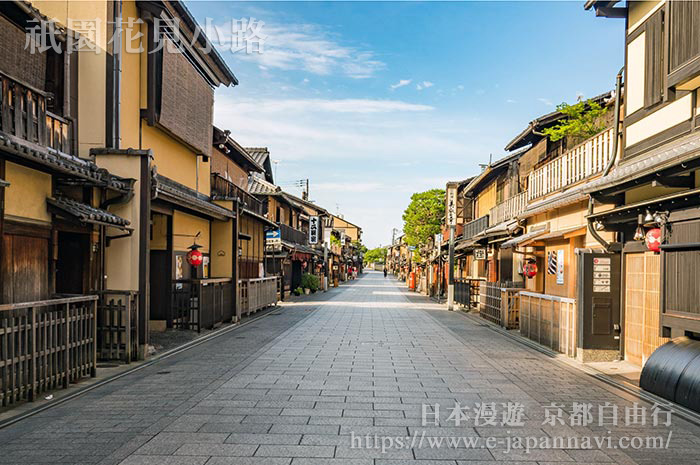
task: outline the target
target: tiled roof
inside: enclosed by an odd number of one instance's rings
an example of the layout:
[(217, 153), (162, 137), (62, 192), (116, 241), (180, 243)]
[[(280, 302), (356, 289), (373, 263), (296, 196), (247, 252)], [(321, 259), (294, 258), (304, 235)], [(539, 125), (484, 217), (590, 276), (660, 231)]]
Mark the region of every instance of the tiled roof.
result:
[(233, 212), (212, 202), (209, 197), (161, 175), (156, 174), (154, 178), (155, 198), (162, 198), (176, 206), (178, 205), (204, 214), (215, 219), (226, 220), (235, 216)]
[(56, 172), (69, 177), (90, 181), (96, 185), (109, 188), (123, 192), (129, 192), (132, 188), (133, 180), (118, 177), (111, 174), (104, 168), (99, 168), (94, 162), (60, 152), (50, 148), (36, 146), (7, 135), (0, 133), (0, 151), (6, 152), (12, 155), (46, 167)]
[(279, 188), (278, 187), (262, 178), (257, 176), (250, 176), (248, 183), (248, 193), (255, 195), (273, 195), (279, 192)]
[(268, 158), (270, 154), (269, 150), (265, 147), (246, 147), (245, 149), (247, 152), (259, 165), (264, 166), (264, 161)]
[(130, 224), (129, 221), (105, 210), (100, 209), (65, 197), (47, 198), (48, 204), (65, 213), (85, 223), (104, 224), (124, 228)]

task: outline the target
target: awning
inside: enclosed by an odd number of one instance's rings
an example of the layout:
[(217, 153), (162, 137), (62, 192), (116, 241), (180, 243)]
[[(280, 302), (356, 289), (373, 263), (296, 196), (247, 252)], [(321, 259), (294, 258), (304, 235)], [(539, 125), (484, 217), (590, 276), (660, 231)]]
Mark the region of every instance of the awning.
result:
[(472, 246), (476, 243), (476, 240), (472, 239), (468, 239), (462, 241), (455, 245), (455, 251), (459, 251), (464, 250)]
[(516, 218), (508, 221), (504, 221), (483, 231), (483, 232), (474, 237), (478, 239), (502, 235), (511, 235), (514, 231), (520, 227)]
[(52, 210), (56, 213), (62, 215), (67, 215), (84, 223), (88, 223), (115, 227), (125, 230), (131, 230), (127, 226), (131, 223), (127, 220), (107, 211), (97, 208), (63, 197), (55, 198), (47, 198), (47, 202)]
[(666, 208), (672, 205), (674, 209), (678, 209), (696, 205), (700, 203), (700, 188), (696, 188), (651, 199), (627, 205), (620, 206), (612, 209), (590, 215), (586, 217), (589, 221), (598, 220), (611, 223), (619, 223), (636, 220), (638, 214), (642, 213), (650, 207), (655, 206), (658, 208)]
[(665, 144), (649, 152), (644, 156), (634, 158), (627, 163), (623, 162), (612, 170), (609, 175), (586, 184), (585, 191), (589, 193), (603, 191), (648, 176), (654, 176), (664, 170), (695, 159), (700, 158), (700, 135), (696, 132)]
[(196, 212), (213, 219), (225, 221), (236, 216), (233, 212), (210, 201), (209, 197), (161, 175), (155, 175), (154, 182), (155, 194), (154, 198), (158, 198), (168, 202), (175, 206), (179, 206)]
[(532, 231), (528, 233), (513, 238), (501, 244), (501, 248), (508, 248), (515, 247), (522, 243), (533, 239), (545, 234), (549, 233), (549, 226), (540, 230)]
[(567, 238), (586, 234), (587, 226), (575, 226), (567, 229), (554, 231), (540, 236), (535, 239), (539, 240), (547, 240), (563, 238)]
[(308, 246), (300, 244), (297, 244), (282, 240), (282, 246), (293, 252), (321, 256), (322, 254), (321, 252)]
[(243, 208), (242, 207), (239, 211), (243, 214), (247, 215), (256, 219), (271, 227), (276, 228), (278, 227), (278, 225), (267, 218), (257, 213), (247, 209)]

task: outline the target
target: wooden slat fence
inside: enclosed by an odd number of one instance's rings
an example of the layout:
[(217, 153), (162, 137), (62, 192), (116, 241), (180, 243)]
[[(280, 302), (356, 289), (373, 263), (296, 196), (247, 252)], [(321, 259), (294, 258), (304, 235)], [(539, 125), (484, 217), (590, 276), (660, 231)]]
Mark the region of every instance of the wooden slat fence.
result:
[(98, 358), (104, 360), (120, 360), (127, 363), (138, 359), (138, 292), (133, 291), (107, 290), (98, 292), (99, 299), (98, 303), (97, 326)]
[(477, 278), (456, 278), (454, 286), (455, 302), (463, 306), (468, 309), (477, 308), (479, 303), (480, 283), (485, 281), (483, 278), (475, 279)]
[(173, 315), (173, 327), (181, 329), (189, 329), (201, 332), (202, 327), (209, 329), (224, 322), (232, 322), (235, 315), (235, 303), (233, 293), (233, 282), (231, 278), (208, 278), (210, 279), (177, 280), (173, 282), (172, 307)]
[(509, 329), (514, 328), (518, 328), (519, 320), (519, 311), (520, 303), (519, 292), (523, 289), (519, 287), (513, 287), (513, 283), (483, 282), (480, 283), (480, 290), (479, 311), (481, 316), (485, 319), (495, 324)]
[(264, 278), (258, 278), (239, 280), (239, 300), (242, 315), (248, 315), (262, 309), (276, 304), (280, 279), (279, 277), (268, 277)]
[(540, 344), (571, 357), (575, 357), (577, 342), (577, 307), (575, 299), (520, 291), (520, 331), (522, 335)]
[(96, 374), (96, 346), (97, 296), (80, 296), (42, 301), (0, 305), (0, 403), (5, 406), (25, 400), (33, 401), (40, 393), (61, 387), (66, 388), (78, 379)]

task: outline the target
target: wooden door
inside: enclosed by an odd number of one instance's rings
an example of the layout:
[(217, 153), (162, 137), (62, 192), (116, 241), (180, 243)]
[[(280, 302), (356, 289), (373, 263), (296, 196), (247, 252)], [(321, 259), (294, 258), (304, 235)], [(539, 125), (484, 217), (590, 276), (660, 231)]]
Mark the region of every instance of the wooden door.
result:
[(4, 234), (3, 239), (3, 248), (4, 252), (1, 261), (3, 281), (1, 288), (2, 294), (2, 303), (14, 303), (43, 300), (49, 298), (49, 238), (10, 234)]
[(650, 252), (625, 254), (625, 307), (624, 330), (624, 359), (636, 365), (643, 366), (653, 351), (668, 340), (659, 336), (660, 300), (660, 255)]

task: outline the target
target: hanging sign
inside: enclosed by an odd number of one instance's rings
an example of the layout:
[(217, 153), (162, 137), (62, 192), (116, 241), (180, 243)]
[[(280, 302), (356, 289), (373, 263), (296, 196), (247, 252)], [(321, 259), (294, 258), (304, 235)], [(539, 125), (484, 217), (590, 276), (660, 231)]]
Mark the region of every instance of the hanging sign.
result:
[(320, 224), (319, 220), (319, 216), (309, 216), (309, 244), (313, 245), (318, 243), (319, 239), (319, 228)]
[(446, 219), (448, 227), (456, 226), (457, 222), (457, 186), (448, 186), (446, 193)]
[(486, 260), (487, 256), (487, 253), (486, 248), (478, 248), (474, 249), (473, 254), (475, 260)]
[(560, 285), (564, 284), (564, 250), (557, 250), (556, 255), (557, 257), (556, 276), (557, 274), (556, 283)]

